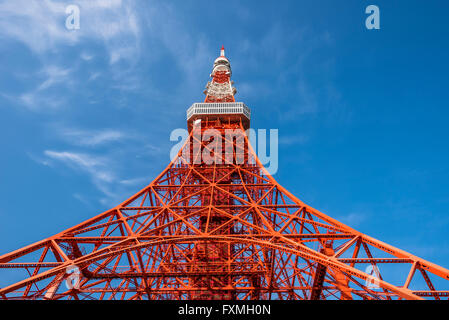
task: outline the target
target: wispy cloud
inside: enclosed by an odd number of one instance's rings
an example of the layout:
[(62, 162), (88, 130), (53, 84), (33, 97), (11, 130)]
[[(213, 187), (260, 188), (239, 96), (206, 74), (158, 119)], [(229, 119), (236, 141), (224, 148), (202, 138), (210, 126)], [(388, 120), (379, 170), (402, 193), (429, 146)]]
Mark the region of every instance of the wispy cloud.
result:
[(96, 181), (100, 181), (111, 182), (115, 179), (114, 174), (107, 169), (107, 160), (99, 157), (95, 157), (91, 155), (72, 152), (70, 151), (61, 151), (45, 150), (44, 154), (51, 159), (57, 160), (62, 162), (68, 166), (74, 168), (79, 169), (86, 172), (92, 176)]
[[(115, 174), (111, 169), (112, 164), (110, 162), (107, 158), (84, 153), (79, 153), (71, 151), (63, 151), (45, 150), (44, 154), (46, 157), (45, 163), (49, 166), (54, 166), (56, 161), (60, 162), (68, 167), (88, 175), (92, 182), (105, 196), (99, 200), (104, 204), (109, 202), (111, 199), (116, 200), (118, 196), (117, 190), (114, 190), (114, 185), (118, 180)], [(77, 196), (78, 200), (80, 195)]]
[[(42, 156), (38, 156), (30, 155), (32, 159), (46, 166), (57, 168), (58, 164), (62, 165), (88, 177), (93, 185), (98, 189), (103, 196), (99, 198), (99, 202), (106, 206), (115, 205), (125, 199), (125, 196), (135, 192), (136, 187), (143, 187), (151, 181), (151, 177), (140, 177), (129, 179), (123, 179), (119, 173), (123, 164), (111, 157), (103, 155), (100, 156), (92, 153), (80, 152), (69, 150), (62, 151), (52, 150), (45, 150)], [(90, 202), (89, 197), (79, 192), (75, 192), (73, 196), (80, 201), (90, 207)]]
[[(49, 71), (48, 78), (37, 84), (33, 90), (28, 90), (11, 98), (12, 102), (18, 102), (34, 111), (56, 110), (60, 106), (70, 104), (69, 95), (84, 92), (85, 83), (96, 79), (100, 76), (108, 81), (101, 84), (115, 93), (124, 91), (141, 94), (155, 100), (161, 100), (166, 98), (159, 90), (159, 84), (152, 84), (153, 78), (149, 81), (148, 74), (142, 74), (135, 68), (140, 65), (143, 49), (146, 65), (157, 64), (161, 56), (172, 61), (173, 71), (179, 72), (179, 76), (173, 86), (172, 100), (187, 98), (202, 88), (205, 75), (197, 70), (210, 67), (210, 60), (216, 53), (217, 49), (210, 46), (208, 38), (202, 33), (193, 33), (186, 30), (182, 16), (177, 10), (176, 6), (162, 2), (147, 2), (143, 3), (132, 0), (81, 0), (72, 2), (51, 0), (17, 0), (0, 3), (0, 37), (8, 42), (24, 44), (42, 64), (41, 70), (29, 71), (31, 77), (38, 78), (45, 74), (42, 70)], [(64, 11), (69, 4), (77, 4), (80, 9), (80, 30), (68, 30), (64, 24), (68, 15)], [(57, 86), (61, 89), (69, 89), (57, 97), (46, 90)], [(114, 106), (121, 107), (127, 103), (117, 99)], [(171, 105), (177, 105), (175, 100), (163, 110), (167, 113)], [(71, 82), (62, 80), (65, 75), (70, 77)], [(71, 74), (61, 73), (63, 70)], [(178, 59), (182, 53), (183, 59)], [(79, 58), (73, 60), (73, 55)]]
[[(43, 79), (36, 87), (29, 91), (21, 94), (18, 98), (19, 103), (20, 102), (29, 109), (33, 111), (52, 110), (56, 110), (64, 104), (65, 98), (58, 94), (51, 91), (52, 87), (62, 85), (66, 87), (73, 85), (73, 79), (71, 76), (72, 69), (68, 68), (64, 68), (54, 65), (45, 65), (41, 70), (36, 73), (35, 77)], [(13, 100), (16, 98), (12, 97), (10, 98)]]
[[(110, 0), (79, 0), (74, 3), (51, 0), (16, 0), (0, 2), (0, 37), (3, 43), (21, 43), (30, 50), (41, 63), (41, 68), (36, 70), (30, 69), (27, 77), (33, 79), (44, 79), (32, 89), (28, 88), (15, 96), (8, 92), (10, 102), (22, 105), (35, 112), (58, 110), (62, 106), (67, 104), (69, 93), (81, 92), (83, 81), (77, 74), (82, 66), (79, 62), (88, 62), (94, 58), (93, 54), (86, 50), (86, 46), (93, 44), (106, 52), (106, 58), (110, 65), (109, 71), (114, 79), (120, 79), (113, 74), (123, 74), (123, 69), (133, 67), (138, 60), (141, 48), (140, 26), (138, 20), (138, 13), (134, 6), (134, 1)], [(67, 6), (75, 3), (80, 9), (80, 29), (74, 30), (68, 30), (65, 25), (65, 21), (68, 15), (65, 11)], [(101, 74), (96, 70), (90, 70), (90, 76), (88, 80), (94, 80)], [(64, 57), (70, 56), (78, 50), (79, 61)], [(57, 93), (51, 92), (51, 88), (58, 89)]]
[(68, 16), (65, 12), (66, 7), (72, 3), (48, 0), (17, 0), (0, 2), (0, 14), (2, 18), (0, 22), (0, 36), (20, 41), (36, 53), (40, 54), (45, 52), (58, 50), (58, 45), (72, 45), (86, 39), (101, 40), (111, 54), (117, 62), (117, 52), (119, 52), (119, 58), (130, 58), (132, 51), (138, 51), (139, 31), (136, 15), (133, 5), (134, 1), (108, 0), (80, 0), (75, 2), (80, 8), (81, 25), (79, 30), (68, 30), (65, 26), (65, 20)]
[(44, 90), (56, 84), (64, 82), (68, 82), (70, 80), (69, 76), (71, 71), (69, 68), (62, 68), (57, 66), (51, 65), (49, 66), (45, 66), (45, 68), (40, 72), (45, 75), (46, 79), (38, 86), (37, 90), (39, 91)]
[(139, 178), (129, 179), (121, 180), (120, 183), (124, 185), (132, 186), (141, 185), (145, 183), (146, 182), (150, 182), (150, 178), (142, 177), (144, 178)]
[(76, 199), (81, 202), (86, 206), (91, 209), (95, 209), (95, 208), (89, 200), (88, 198), (83, 195), (78, 193), (74, 193), (73, 196)]
[(279, 144), (281, 145), (285, 145), (289, 146), (290, 145), (302, 145), (308, 142), (309, 141), (309, 137), (306, 135), (302, 134), (299, 134), (295, 135), (281, 135), (279, 138)]
[[(95, 188), (102, 194), (99, 201), (104, 205), (114, 205), (124, 200), (124, 196), (133, 192), (136, 187), (142, 187), (151, 181), (151, 176), (145, 174), (139, 177), (129, 178), (129, 167), (145, 164), (147, 159), (162, 156), (161, 149), (147, 143), (146, 137), (123, 130), (111, 129), (93, 129), (73, 128), (61, 123), (56, 123), (47, 127), (49, 131), (57, 140), (65, 142), (67, 146), (57, 149), (46, 149), (39, 155), (28, 153), (31, 159), (43, 165), (56, 169), (61, 165), (71, 169), (77, 175), (87, 177)], [(91, 202), (91, 197), (79, 192), (75, 192), (74, 197), (86, 205)], [(135, 176), (136, 172), (130, 174)], [(121, 143), (119, 148), (117, 143)], [(124, 172), (128, 172), (125, 176)]]
[(4, 37), (11, 38), (23, 43), (33, 51), (37, 53), (41, 53), (45, 51), (54, 49), (58, 43), (63, 42), (67, 44), (72, 44), (78, 40), (79, 34), (67, 32), (68, 30), (64, 29), (65, 4), (46, 0), (41, 1), (33, 0), (18, 0), (16, 1), (3, 1), (0, 5), (0, 14), (2, 18), (0, 21), (0, 34)]
[[(255, 80), (250, 77), (250, 82), (244, 80), (236, 85), (237, 89), (244, 98), (262, 102), (275, 97), (276, 109), (279, 120), (284, 122), (298, 121), (299, 117), (310, 117), (320, 113), (334, 119), (337, 113), (340, 121), (341, 113), (346, 114), (348, 111), (344, 104), (344, 100), (332, 76), (335, 65), (335, 61), (331, 59), (320, 61), (315, 58), (317, 52), (332, 48), (334, 41), (332, 34), (326, 30), (317, 32), (304, 25), (300, 27), (292, 29), (286, 24), (278, 22), (273, 24), (268, 24), (261, 27), (264, 32), (260, 33), (259, 37), (253, 37), (239, 41), (240, 54), (233, 61), (235, 68), (243, 68), (254, 76), (260, 74), (262, 79), (267, 77), (267, 72), (271, 79), (270, 83)], [(260, 68), (265, 64), (275, 65), (275, 68)], [(318, 70), (320, 75), (316, 77)]]
[(35, 92), (30, 92), (21, 94), (18, 98), (14, 97), (9, 97), (9, 99), (13, 101), (17, 100), (20, 102), (30, 110), (34, 111), (38, 111), (47, 110), (45, 111), (55, 110), (59, 109), (64, 103), (64, 99), (60, 97), (56, 97), (52, 96), (39, 94), (40, 93), (33, 91)]
[(93, 81), (97, 79), (99, 76), (100, 78), (101, 73), (99, 72), (94, 72), (90, 74), (88, 81)]
[[(41, 64), (31, 75), (37, 81), (30, 91), (29, 86), (17, 99), (31, 110), (38, 111), (47, 109), (58, 110), (63, 105), (74, 105), (79, 102), (105, 101), (105, 97), (111, 96), (115, 106), (126, 105), (126, 96), (119, 93), (124, 90), (140, 94), (134, 101), (156, 101), (154, 117), (164, 117), (172, 112), (172, 106), (179, 109), (178, 100), (184, 102), (198, 95), (208, 76), (198, 70), (210, 70), (211, 62), (218, 52), (209, 44), (215, 40), (200, 32), (190, 32), (185, 26), (189, 24), (175, 6), (164, 2), (147, 2), (138, 6), (135, 1), (109, 0), (81, 0), (74, 3), (80, 6), (81, 22), (79, 31), (65, 29), (65, 6), (72, 3), (53, 0), (18, 0), (0, 3), (0, 37), (9, 41), (22, 43), (38, 58)], [(139, 139), (120, 129), (89, 129), (53, 128), (53, 134), (70, 146), (48, 146), (44, 153), (48, 163), (57, 161), (89, 175), (99, 189), (106, 193), (115, 188), (114, 184), (124, 186), (139, 182), (119, 175), (125, 165), (123, 150), (111, 150), (116, 143), (126, 141), (126, 155), (143, 162), (144, 158), (166, 152), (162, 149), (148, 144), (148, 140)], [(237, 39), (243, 44), (240, 50), (247, 53), (238, 58), (238, 49), (233, 53), (232, 64), (246, 73), (261, 72), (260, 62), (272, 62), (279, 66), (273, 85), (262, 81), (258, 83), (243, 82), (236, 88), (249, 96), (269, 95), (279, 88), (294, 87), (294, 93), (289, 92), (288, 96), (296, 97), (295, 106), (300, 104), (302, 113), (315, 113), (321, 101), (316, 90), (305, 78), (286, 87), (284, 80), (304, 66), (304, 56), (310, 55), (310, 50), (293, 54), (295, 58), (292, 65), (292, 53), (287, 48), (297, 41), (302, 41), (304, 48), (317, 47), (304, 40), (304, 30), (291, 32), (280, 23), (267, 28), (256, 40)], [(159, 59), (164, 59), (164, 65), (169, 65), (171, 74), (176, 73), (176, 77), (170, 77), (170, 100), (166, 96), (158, 74), (151, 76), (151, 68), (158, 68)], [(307, 143), (307, 136), (292, 136), (281, 137), (281, 144), (289, 145)], [(101, 94), (90, 92), (83, 99), (77, 99), (87, 91), (96, 89), (101, 88)], [(150, 74), (143, 74), (136, 66), (148, 68)], [(98, 154), (101, 145), (101, 157), (91, 153), (94, 147)], [(70, 58), (64, 58), (63, 52), (71, 52)], [(162, 125), (156, 120), (152, 119), (155, 127)], [(111, 105), (98, 103), (99, 108)], [(98, 161), (108, 159), (107, 165)], [(299, 112), (295, 109), (291, 111), (295, 115)], [(286, 115), (290, 110), (282, 110)], [(104, 178), (96, 175), (106, 174)]]
[(62, 138), (74, 145), (93, 147), (104, 144), (112, 142), (122, 141), (122, 140), (131, 137), (122, 131), (109, 129), (97, 130), (89, 130), (73, 129), (65, 128), (58, 130)]
[(85, 61), (91, 61), (94, 57), (95, 56), (86, 52), (82, 52), (80, 56), (81, 59)]

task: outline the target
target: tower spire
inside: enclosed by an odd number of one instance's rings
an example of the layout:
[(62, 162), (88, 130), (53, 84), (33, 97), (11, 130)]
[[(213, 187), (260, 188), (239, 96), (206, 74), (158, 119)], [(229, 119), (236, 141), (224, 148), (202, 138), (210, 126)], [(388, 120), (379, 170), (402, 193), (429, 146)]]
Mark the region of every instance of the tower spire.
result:
[(235, 102), (234, 96), (236, 93), (236, 89), (232, 85), (231, 79), (232, 73), (231, 66), (229, 60), (225, 55), (225, 50), (223, 44), (220, 51), (220, 56), (216, 58), (214, 62), (212, 71), (210, 75), (212, 79), (211, 81), (207, 83), (206, 88), (204, 92), (206, 95), (205, 102)]
[(213, 78), (207, 84), (204, 93), (206, 96), (203, 103), (194, 103), (187, 111), (187, 120), (189, 132), (193, 127), (193, 122), (200, 120), (204, 120), (209, 123), (214, 122), (218, 125), (221, 123), (233, 124), (238, 126), (242, 125), (245, 130), (249, 128), (250, 118), (250, 109), (244, 103), (235, 101), (235, 95), (237, 91), (233, 85), (231, 78), (232, 73), (230, 61), (225, 55), (225, 50), (223, 44), (220, 50), (220, 56), (215, 59), (210, 77)]

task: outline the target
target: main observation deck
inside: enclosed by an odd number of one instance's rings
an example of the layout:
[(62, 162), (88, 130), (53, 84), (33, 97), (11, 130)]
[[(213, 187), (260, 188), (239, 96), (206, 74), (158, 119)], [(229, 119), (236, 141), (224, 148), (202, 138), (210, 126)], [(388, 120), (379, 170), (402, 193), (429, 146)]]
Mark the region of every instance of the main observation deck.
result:
[(188, 108), (187, 113), (187, 122), (189, 131), (191, 130), (193, 122), (199, 119), (203, 120), (207, 120), (214, 121), (219, 120), (223, 123), (230, 122), (241, 122), (245, 130), (249, 128), (251, 113), (250, 108), (242, 102), (217, 102), (215, 103), (194, 103)]

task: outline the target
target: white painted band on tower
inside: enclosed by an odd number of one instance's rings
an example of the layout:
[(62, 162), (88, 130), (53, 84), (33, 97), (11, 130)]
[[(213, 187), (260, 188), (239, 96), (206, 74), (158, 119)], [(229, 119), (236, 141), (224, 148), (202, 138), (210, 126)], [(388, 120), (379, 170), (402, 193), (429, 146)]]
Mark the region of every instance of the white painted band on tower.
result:
[(245, 116), (249, 121), (251, 114), (250, 108), (246, 106), (243, 102), (219, 102), (217, 103), (194, 103), (187, 111), (187, 120), (189, 120), (192, 116), (197, 115), (206, 115), (229, 114), (241, 114)]

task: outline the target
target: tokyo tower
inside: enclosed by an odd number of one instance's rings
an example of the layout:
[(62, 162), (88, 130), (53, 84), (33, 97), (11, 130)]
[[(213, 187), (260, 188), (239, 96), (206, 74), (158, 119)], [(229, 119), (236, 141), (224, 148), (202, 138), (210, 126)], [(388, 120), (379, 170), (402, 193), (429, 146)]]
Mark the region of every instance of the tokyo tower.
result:
[(250, 110), (244, 103), (235, 101), (235, 89), (231, 80), (231, 65), (222, 47), (220, 55), (214, 62), (210, 81), (206, 86), (204, 102), (193, 104), (187, 111), (188, 136), (178, 154), (150, 184), (117, 206), (90, 219), (46, 239), (0, 256), (1, 274), (8, 274), (1, 280), (10, 282), (0, 289), (0, 299), (127, 300), (258, 300), (380, 300), (449, 299), (449, 270), (361, 233), (302, 202), (279, 184), (262, 165), (249, 142)]

